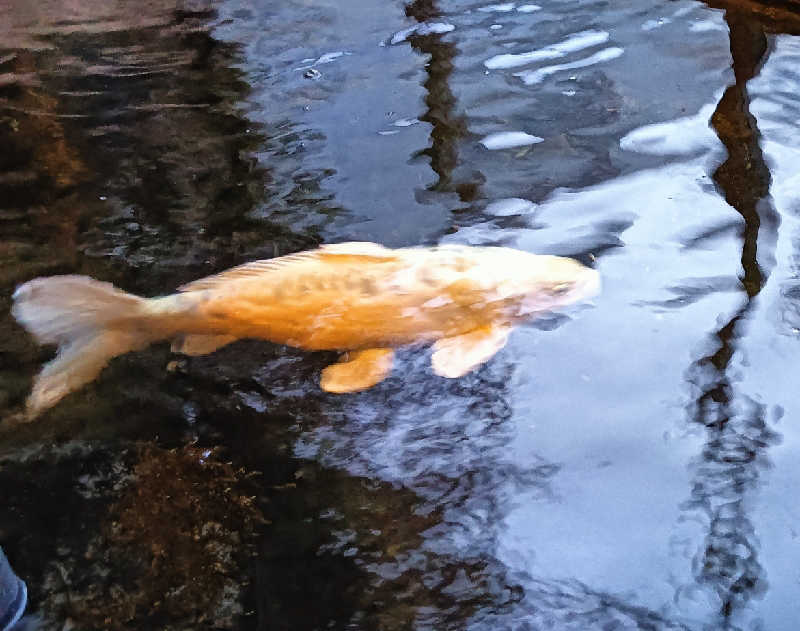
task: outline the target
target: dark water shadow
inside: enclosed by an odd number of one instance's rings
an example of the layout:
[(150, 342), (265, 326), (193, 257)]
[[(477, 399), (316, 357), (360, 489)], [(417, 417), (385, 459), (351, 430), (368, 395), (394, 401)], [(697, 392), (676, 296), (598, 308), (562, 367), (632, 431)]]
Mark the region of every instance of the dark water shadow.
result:
[[(214, 383), (219, 387), (219, 365), (230, 365), (240, 353), (233, 347), (218, 358), (197, 358), (183, 379), (192, 401), (196, 427), (208, 426), (225, 435), (224, 443), (275, 482), (267, 492), (269, 502), (264, 514), (273, 522), (261, 540), (255, 566), (254, 598), (258, 629), (315, 629), (322, 628), (405, 629), (419, 625), (445, 629), (464, 629), (470, 620), (512, 607), (522, 590), (493, 555), (494, 536), (511, 496), (502, 485), (515, 484), (546, 490), (553, 468), (536, 462), (523, 471), (503, 460), (502, 455), (512, 436), (504, 377), (495, 370), (480, 371), (467, 383), (447, 382), (443, 391), (429, 370), (427, 356), (400, 356), (395, 374), (372, 390), (346, 398), (311, 391), (317, 377), (315, 363), (299, 353), (228, 369), (229, 385), (213, 394)], [(213, 417), (232, 400), (239, 402), (235, 425), (221, 427)], [(308, 607), (308, 593), (315, 593), (315, 607)], [(466, 551), (457, 541), (470, 543)]]

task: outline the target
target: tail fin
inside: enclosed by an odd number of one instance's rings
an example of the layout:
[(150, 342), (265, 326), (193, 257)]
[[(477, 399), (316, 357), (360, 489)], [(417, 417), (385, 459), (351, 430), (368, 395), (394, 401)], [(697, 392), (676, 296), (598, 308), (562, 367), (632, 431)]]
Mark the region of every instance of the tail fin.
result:
[(82, 276), (54, 276), (35, 279), (18, 287), (13, 296), (12, 315), (41, 343), (59, 345), (58, 356), (46, 365), (36, 378), (26, 406), (28, 418), (33, 418), (79, 387), (93, 380), (113, 357), (147, 346), (153, 339), (137, 319), (142, 317), (145, 299), (123, 292), (110, 284)]

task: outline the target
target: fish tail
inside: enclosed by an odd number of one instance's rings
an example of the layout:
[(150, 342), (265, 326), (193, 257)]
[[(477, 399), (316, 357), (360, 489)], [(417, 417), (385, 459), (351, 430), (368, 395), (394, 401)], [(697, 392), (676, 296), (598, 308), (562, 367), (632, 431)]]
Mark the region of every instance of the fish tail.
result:
[(35, 379), (32, 391), (26, 403), (26, 415), (30, 421), (71, 392), (93, 380), (113, 357), (145, 347), (155, 340), (145, 306), (148, 300), (122, 291), (109, 283), (97, 281), (85, 276), (66, 275), (34, 279), (18, 287), (13, 296), (12, 316), (41, 344), (58, 344), (58, 355), (47, 364)]

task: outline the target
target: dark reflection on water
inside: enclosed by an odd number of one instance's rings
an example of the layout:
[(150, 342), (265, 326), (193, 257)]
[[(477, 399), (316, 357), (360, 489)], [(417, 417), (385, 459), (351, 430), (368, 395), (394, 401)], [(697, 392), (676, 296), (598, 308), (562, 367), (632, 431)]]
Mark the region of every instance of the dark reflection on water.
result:
[(760, 146), (760, 134), (756, 120), (750, 111), (747, 83), (756, 76), (769, 56), (770, 42), (763, 26), (747, 14), (730, 8), (724, 15), (729, 29), (735, 82), (726, 89), (710, 121), (728, 153), (727, 159), (714, 171), (713, 178), (726, 200), (743, 218), (741, 259), (743, 302), (730, 319), (713, 333), (713, 352), (695, 361), (686, 376), (698, 393), (689, 410), (691, 419), (704, 428), (707, 440), (695, 464), (691, 498), (683, 508), (691, 514), (700, 514), (709, 531), (694, 560), (694, 572), (699, 583), (709, 587), (717, 595), (721, 616), (728, 621), (753, 598), (764, 594), (768, 584), (764, 569), (759, 561), (759, 542), (751, 520), (749, 505), (750, 494), (759, 487), (761, 473), (769, 464), (767, 448), (780, 442), (780, 436), (769, 425), (766, 405), (758, 402), (738, 387), (732, 361), (741, 340), (747, 333), (748, 319), (775, 263), (774, 252), (780, 220), (770, 196), (771, 176)]
[[(290, 155), (299, 140), (284, 126), (262, 132), (236, 110), (249, 88), (233, 65), (240, 59), (239, 47), (211, 38), (208, 22), (216, 16), (207, 6), (194, 11), (147, 6), (107, 30), (53, 25), (41, 36), (42, 50), (4, 50), (0, 56), (4, 80), (0, 92), (2, 154), (2, 278), (4, 307), (0, 383), (4, 411), (20, 406), (37, 366), (52, 351), (36, 349), (8, 317), (9, 297), (16, 283), (38, 275), (68, 272), (88, 273), (144, 294), (162, 293), (183, 282), (250, 257), (265, 257), (311, 246), (319, 240), (312, 230), (297, 234), (252, 213), (270, 193), (270, 171), (251, 156), (266, 145), (275, 155)], [(3, 433), (4, 451), (16, 447), (0, 467), (4, 511), (0, 519), (0, 536), (31, 587), (31, 606), (60, 628), (68, 620), (79, 628), (198, 628), (199, 623), (221, 628), (254, 628), (255, 615), (241, 617), (252, 564), (243, 545), (264, 530), (256, 523), (219, 523), (219, 497), (205, 493), (229, 478), (228, 472), (210, 468), (205, 479), (186, 482), (182, 498), (174, 493), (171, 519), (134, 508), (146, 525), (163, 529), (168, 540), (193, 542), (195, 557), (169, 550), (155, 555), (153, 563), (169, 559), (154, 582), (137, 564), (157, 543), (145, 538), (143, 551), (113, 540), (119, 517), (114, 503), (142, 487), (145, 473), (136, 470), (129, 438), (173, 447), (192, 439), (214, 446), (228, 441), (210, 425), (194, 426), (198, 416), (224, 420), (236, 412), (231, 403), (209, 410), (201, 407), (179, 371), (164, 376), (165, 354), (156, 350), (149, 358), (126, 357), (115, 363), (95, 389), (35, 425)], [(303, 199), (313, 212), (316, 184), (292, 166), (277, 191), (286, 199)], [(297, 468), (294, 460), (277, 451), (257, 495), (268, 507), (267, 489), (284, 482), (285, 469)], [(27, 451), (26, 441), (76, 435), (74, 447)], [(261, 468), (270, 450), (262, 450), (252, 462), (241, 452), (234, 457), (250, 471)], [(210, 392), (233, 393), (223, 374), (201, 384)], [(110, 418), (125, 419), (113, 430)], [(204, 594), (189, 594), (197, 586)]]
[[(460, 181), (454, 181), (453, 176), (459, 165), (458, 142), (467, 135), (467, 122), (465, 117), (456, 113), (456, 99), (450, 86), (450, 78), (454, 69), (454, 58), (457, 53), (456, 44), (444, 41), (441, 34), (416, 35), (409, 37), (411, 47), (431, 57), (426, 64), (427, 78), (423, 84), (426, 91), (425, 100), (427, 110), (419, 119), (431, 125), (431, 147), (420, 152), (430, 158), (431, 166), (439, 180), (428, 188), (441, 192), (457, 192), (461, 201), (471, 201), (477, 197), (482, 177), (478, 172)], [(436, 0), (417, 0), (406, 5), (405, 14), (423, 23), (427, 20), (441, 16), (441, 11)]]
[(785, 2), (779, 2), (752, 0), (702, 0), (706, 4), (712, 7), (725, 10), (727, 14), (740, 22), (750, 22), (758, 25), (756, 29), (778, 34), (800, 35), (800, 7), (795, 0), (789, 0)]
[[(267, 364), (239, 366), (235, 372), (253, 376), (233, 376), (229, 387), (211, 395), (211, 387), (195, 392), (198, 383), (219, 384), (219, 358), (194, 360), (185, 386), (191, 389), (198, 428), (215, 423), (213, 415), (233, 398), (241, 401), (236, 430), (221, 428), (232, 450), (265, 469), (265, 478), (273, 481), (265, 514), (272, 523), (266, 530), (255, 566), (254, 593), (259, 629), (324, 628), (404, 629), (420, 626), (459, 630), (470, 618), (481, 619), (509, 608), (519, 599), (522, 588), (491, 555), (495, 531), (508, 496), (493, 494), (504, 480), (545, 491), (555, 469), (546, 463), (533, 463), (525, 470), (498, 461), (510, 437), (502, 375), (479, 373), (468, 386), (454, 382), (448, 392), (431, 391), (429, 369), (411, 358), (400, 358), (399, 374), (411, 368), (420, 372), (419, 382), (392, 376), (380, 392), (367, 392), (347, 400), (335, 397), (311, 398), (297, 382), (312, 377), (304, 359), (290, 356)], [(391, 452), (391, 470), (375, 470), (376, 455)], [(269, 435), (264, 435), (263, 415), (265, 408), (275, 424)], [(314, 607), (308, 607), (308, 593), (314, 593)]]
[[(445, 434), (430, 409), (432, 393), (421, 393), (399, 423), (412, 445), (430, 443), (422, 454), (404, 453), (408, 489), (364, 475), (352, 475), (291, 455), (298, 432), (327, 431), (331, 409), (296, 383), (314, 382), (320, 359), (268, 347), (242, 354), (238, 345), (208, 359), (175, 362), (163, 373), (169, 357), (160, 349), (116, 360), (97, 383), (34, 425), (5, 431), (7, 456), (0, 471), (0, 486), (7, 490), (0, 537), (31, 586), (31, 605), (54, 624), (70, 623), (82, 628), (137, 628), (141, 626), (281, 629), (352, 628), (401, 629), (419, 624), (458, 629), (472, 616), (500, 611), (519, 600), (520, 589), (491, 556), (492, 534), (503, 498), (491, 496), (499, 480), (519, 478), (526, 487), (544, 486), (553, 469), (543, 464), (524, 472), (486, 465), (507, 439), (508, 411), (501, 380), (472, 380), (481, 397), (453, 383), (463, 417)], [(122, 26), (109, 32), (80, 29), (48, 32), (46, 50), (13, 52), (4, 63), (14, 80), (4, 86), (2, 106), (9, 117), (1, 131), (13, 150), (4, 155), (4, 236), (11, 245), (4, 270), (5, 304), (16, 283), (36, 275), (69, 272), (90, 274), (143, 294), (161, 293), (185, 281), (241, 261), (311, 247), (319, 238), (301, 215), (297, 232), (283, 218), (271, 222), (270, 206), (301, 206), (307, 215), (329, 210), (319, 174), (303, 167), (304, 136), (290, 121), (258, 126), (236, 110), (250, 89), (238, 70), (240, 48), (212, 38), (208, 24), (216, 14), (207, 8), (148, 16), (145, 27)], [(149, 441), (148, 463), (160, 449), (197, 441), (198, 449), (220, 446), (244, 473), (261, 472), (248, 482), (267, 525), (251, 519), (217, 524), (215, 486), (232, 476), (227, 470), (208, 468), (207, 477), (170, 490), (172, 515), (139, 513), (142, 541), (117, 540), (121, 504), (150, 484), (129, 440)], [(2, 384), (5, 410), (19, 408), (35, 370), (50, 351), (36, 349), (5, 315), (3, 322)], [(455, 49), (429, 40), (418, 44), (435, 58), (430, 82), (436, 157), (456, 150), (449, 124), (453, 101), (441, 70)], [(177, 550), (156, 553), (157, 541), (147, 548), (148, 531), (175, 542), (200, 532), (196, 560)], [(77, 438), (59, 450), (22, 448), (40, 436)], [(467, 424), (481, 425), (467, 460), (457, 459)], [(449, 548), (454, 537), (485, 542), (469, 551)], [(146, 572), (151, 553), (153, 567), (172, 559), (155, 584)], [(397, 381), (393, 406), (409, 401), (406, 385)], [(445, 180), (456, 161), (432, 158)], [(246, 561), (247, 544), (260, 535), (256, 559)], [(297, 183), (276, 182), (273, 200), (272, 170)], [(450, 463), (437, 470), (426, 467), (427, 458)], [(318, 459), (332, 468), (343, 462), (321, 455)], [(384, 410), (382, 403), (365, 399), (368, 409)], [(266, 147), (268, 159), (254, 160), (253, 153)], [(111, 428), (108, 418), (124, 418), (123, 426)], [(206, 590), (204, 599), (193, 597), (190, 588)], [(157, 589), (171, 590), (156, 605)], [(427, 428), (414, 420), (429, 415)], [(353, 448), (340, 445), (348, 461)], [(340, 410), (346, 419), (360, 410)]]
[[(249, 89), (234, 66), (238, 47), (215, 40), (208, 34), (209, 11), (165, 13), (162, 22), (138, 28), (120, 28), (111, 32), (55, 31), (44, 37), (50, 47), (42, 52), (13, 51), (7, 63), (13, 80), (4, 87), (4, 109), (10, 122), (0, 129), (9, 148), (2, 190), (6, 219), (2, 228), (8, 257), (4, 277), (7, 297), (17, 282), (33, 276), (69, 271), (101, 277), (142, 294), (160, 293), (188, 280), (240, 261), (244, 252), (255, 259), (311, 246), (318, 240), (312, 230), (300, 235), (268, 220), (249, 216), (269, 192), (270, 174), (251, 155), (266, 142), (279, 154), (291, 140), (279, 130), (270, 132), (278, 138), (270, 143), (257, 126), (240, 117), (235, 109)], [(18, 357), (8, 356), (3, 368), (12, 380)], [(22, 392), (11, 385), (8, 396), (11, 403), (19, 403)], [(39, 363), (41, 352), (31, 358), (32, 347), (26, 347), (27, 365)], [(35, 86), (20, 86), (21, 78), (36, 76)], [(3, 338), (15, 346), (24, 340), (10, 334)], [(6, 319), (4, 331), (15, 330)]]

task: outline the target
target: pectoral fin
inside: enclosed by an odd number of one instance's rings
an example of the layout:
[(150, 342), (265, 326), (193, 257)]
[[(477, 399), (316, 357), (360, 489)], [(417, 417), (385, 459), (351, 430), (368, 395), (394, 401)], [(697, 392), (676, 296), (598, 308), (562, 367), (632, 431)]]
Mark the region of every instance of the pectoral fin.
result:
[(432, 364), (434, 371), (437, 375), (449, 378), (461, 377), (489, 359), (505, 346), (512, 327), (505, 325), (488, 325), (459, 336), (444, 338), (437, 341), (433, 347)]
[(213, 335), (192, 334), (179, 337), (174, 339), (171, 345), (171, 352), (180, 353), (192, 356), (196, 356), (209, 354), (226, 345), (236, 340), (236, 337), (228, 335)]
[(320, 385), (322, 389), (328, 392), (339, 393), (355, 392), (367, 389), (375, 385), (387, 377), (392, 368), (394, 351), (388, 348), (375, 348), (349, 353), (343, 357), (343, 361), (326, 367), (322, 372)]

